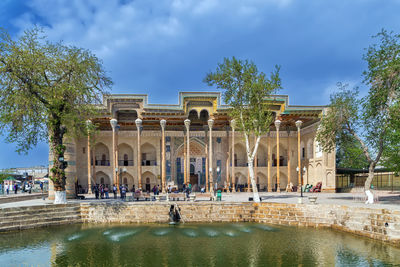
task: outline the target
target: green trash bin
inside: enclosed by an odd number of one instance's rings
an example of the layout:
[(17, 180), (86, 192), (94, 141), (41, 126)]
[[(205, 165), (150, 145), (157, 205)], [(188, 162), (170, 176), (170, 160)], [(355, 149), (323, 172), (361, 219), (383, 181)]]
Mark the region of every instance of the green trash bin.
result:
[(222, 194), (221, 190), (218, 190), (217, 193), (217, 201), (222, 201)]

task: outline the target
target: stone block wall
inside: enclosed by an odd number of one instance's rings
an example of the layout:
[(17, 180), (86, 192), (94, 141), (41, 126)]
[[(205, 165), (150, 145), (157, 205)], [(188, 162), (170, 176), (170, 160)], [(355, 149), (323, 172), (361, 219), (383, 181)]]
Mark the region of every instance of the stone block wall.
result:
[(101, 202), (60, 205), (48, 205), (28, 207), (0, 209), (0, 231), (18, 230), (58, 224), (79, 223), (168, 223), (170, 206), (176, 203), (180, 209), (183, 221), (187, 223), (194, 222), (202, 223), (215, 222), (253, 222), (304, 227), (327, 227), (387, 242), (400, 246), (400, 211), (396, 210), (380, 209), (369, 207), (353, 207), (347, 206), (318, 204), (314, 205), (302, 204), (266, 203), (193, 202), (117, 202), (107, 203)]
[[(225, 203), (207, 202), (201, 203), (177, 202), (184, 222), (198, 222), (202, 223), (215, 222), (254, 222), (294, 226), (317, 227), (327, 227), (393, 243), (400, 245), (400, 211), (392, 211), (384, 209), (366, 208), (319, 204), (315, 205), (301, 204), (261, 203)], [(169, 209), (173, 202), (149, 202), (147, 203), (90, 203), (81, 204), (81, 216), (83, 222), (94, 223), (169, 223)]]

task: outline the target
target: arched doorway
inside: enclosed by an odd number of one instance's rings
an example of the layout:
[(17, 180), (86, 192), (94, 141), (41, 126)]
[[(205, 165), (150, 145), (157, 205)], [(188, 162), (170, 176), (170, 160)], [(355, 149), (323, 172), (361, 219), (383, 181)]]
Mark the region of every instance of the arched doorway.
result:
[(157, 185), (157, 182), (156, 177), (152, 172), (148, 171), (146, 171), (146, 172), (142, 174), (142, 187), (143, 191), (150, 192), (155, 185)]
[[(190, 138), (189, 144), (190, 150), (190, 154), (189, 173), (188, 182), (192, 183), (192, 191), (200, 191), (200, 188), (206, 186), (205, 181), (205, 163), (206, 159), (205, 152), (205, 145), (202, 141), (197, 138)], [(183, 184), (185, 168), (184, 170), (184, 149), (185, 147), (183, 143), (178, 148), (176, 152), (176, 157), (177, 183), (179, 188), (182, 188)]]

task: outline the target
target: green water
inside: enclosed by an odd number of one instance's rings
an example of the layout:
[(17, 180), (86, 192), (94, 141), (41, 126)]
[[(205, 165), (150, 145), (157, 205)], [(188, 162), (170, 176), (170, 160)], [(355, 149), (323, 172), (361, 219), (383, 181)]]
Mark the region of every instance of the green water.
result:
[(237, 224), (188, 224), (176, 226), (160, 225), (101, 226), (95, 225), (74, 225), (53, 227), (12, 233), (0, 234), (0, 266), (142, 266), (400, 266), (400, 249), (383, 243), (331, 230), (320, 230), (309, 228), (281, 227), (269, 226), (262, 224), (239, 223)]

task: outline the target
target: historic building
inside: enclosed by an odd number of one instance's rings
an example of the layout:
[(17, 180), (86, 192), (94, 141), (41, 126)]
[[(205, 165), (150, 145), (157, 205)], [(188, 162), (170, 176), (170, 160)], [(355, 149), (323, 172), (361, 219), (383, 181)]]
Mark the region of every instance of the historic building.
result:
[[(182, 187), (183, 183), (192, 183), (194, 191), (204, 187), (208, 190), (212, 187), (227, 188), (234, 191), (251, 189), (247, 164), (245, 143), (241, 132), (235, 131), (235, 124), (228, 115), (230, 107), (221, 103), (221, 95), (217, 92), (180, 92), (178, 105), (149, 104), (147, 95), (126, 94), (105, 96), (103, 104), (98, 107), (102, 110), (102, 115), (87, 122), (97, 124), (99, 129), (95, 137), (82, 139), (68, 143), (65, 158), (68, 162), (67, 172), (67, 195), (72, 196), (76, 183), (83, 189), (87, 189), (96, 184), (127, 184), (129, 188), (135, 187), (150, 191), (153, 185)], [(289, 105), (288, 95), (274, 95), (268, 100), (277, 120), (270, 126), (270, 132), (262, 137), (255, 162), (255, 170), (258, 188), (262, 191), (283, 191), (289, 183), (297, 186), (302, 174), (304, 178), (304, 184), (314, 184), (322, 181), (322, 190), (335, 191), (335, 153), (324, 153), (314, 139), (321, 115), (327, 110), (325, 106), (299, 106)], [(250, 138), (254, 145), (255, 138)]]

